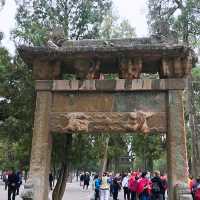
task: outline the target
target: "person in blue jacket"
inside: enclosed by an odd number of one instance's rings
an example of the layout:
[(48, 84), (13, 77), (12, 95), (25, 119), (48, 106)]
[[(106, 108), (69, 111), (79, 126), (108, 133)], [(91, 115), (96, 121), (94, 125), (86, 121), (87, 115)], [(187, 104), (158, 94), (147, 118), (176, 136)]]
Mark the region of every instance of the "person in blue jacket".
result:
[(99, 194), (100, 188), (101, 180), (100, 180), (98, 175), (95, 175), (94, 179), (95, 191), (95, 200), (99, 200), (100, 199), (100, 195)]

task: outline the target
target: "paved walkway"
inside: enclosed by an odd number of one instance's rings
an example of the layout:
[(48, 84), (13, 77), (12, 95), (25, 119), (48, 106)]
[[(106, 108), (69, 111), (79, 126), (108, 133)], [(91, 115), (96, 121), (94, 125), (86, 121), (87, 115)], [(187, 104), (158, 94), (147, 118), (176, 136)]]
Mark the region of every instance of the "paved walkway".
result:
[[(65, 192), (63, 200), (90, 200), (90, 196), (91, 197), (93, 192), (90, 186), (88, 190), (84, 190), (84, 192), (80, 187), (78, 182), (74, 182), (72, 183), (68, 183), (66, 188), (66, 192)], [(7, 200), (7, 191), (4, 190), (4, 186), (0, 184), (0, 200)], [(119, 200), (123, 200), (122, 195), (122, 191), (119, 195)], [(17, 195), (16, 200), (23, 200), (18, 196)], [(48, 196), (51, 196), (51, 192), (50, 195)], [(112, 199), (113, 198), (109, 199), (112, 200)], [(22, 188), (23, 190), (23, 185)]]

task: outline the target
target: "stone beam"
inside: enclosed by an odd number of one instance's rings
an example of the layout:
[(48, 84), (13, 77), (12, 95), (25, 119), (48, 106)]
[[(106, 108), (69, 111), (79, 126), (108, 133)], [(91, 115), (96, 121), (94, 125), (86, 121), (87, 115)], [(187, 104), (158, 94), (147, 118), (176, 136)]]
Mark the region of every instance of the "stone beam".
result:
[(52, 80), (36, 81), (36, 90), (41, 90), (62, 91), (141, 91), (156, 90), (160, 91), (164, 90), (165, 91), (173, 89), (180, 90), (187, 88), (187, 79), (149, 79), (141, 80), (143, 79), (131, 80), (117, 79), (119, 80), (83, 80), (85, 81), (77, 80)]
[(55, 113), (51, 113), (50, 122), (51, 132), (68, 133), (100, 133), (104, 132), (105, 133), (109, 132), (110, 133), (130, 133), (134, 132), (153, 133), (163, 133), (167, 131), (166, 118), (166, 113), (162, 112), (148, 112), (139, 111), (135, 112), (77, 112)]
[(147, 112), (166, 112), (166, 103), (167, 93), (163, 92), (142, 92), (136, 91), (138, 92), (126, 92), (128, 93), (122, 92), (117, 93), (105, 92), (98, 93), (92, 92), (88, 93), (70, 92), (54, 92), (53, 97), (51, 111), (54, 112), (133, 112), (141, 110)]

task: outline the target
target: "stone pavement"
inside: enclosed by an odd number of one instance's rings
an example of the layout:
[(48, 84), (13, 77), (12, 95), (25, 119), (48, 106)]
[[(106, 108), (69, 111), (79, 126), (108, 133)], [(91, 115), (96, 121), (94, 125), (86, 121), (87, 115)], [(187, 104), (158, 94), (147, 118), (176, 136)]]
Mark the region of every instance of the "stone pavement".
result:
[[(90, 186), (88, 190), (84, 190), (84, 192), (81, 187), (80, 189), (79, 183), (74, 181), (73, 183), (68, 183), (67, 185), (65, 194), (63, 200), (90, 200), (90, 196), (91, 197), (93, 192)], [(1, 183), (0, 186), (0, 200), (7, 200), (7, 191), (4, 190), (4, 187)], [(119, 200), (123, 200), (122, 195), (122, 191), (119, 195)], [(18, 196), (17, 195), (16, 200), (23, 200)], [(51, 195), (51, 191), (49, 195), (50, 197)], [(109, 199), (112, 200), (112, 199), (113, 198)], [(23, 190), (23, 185), (22, 188)]]

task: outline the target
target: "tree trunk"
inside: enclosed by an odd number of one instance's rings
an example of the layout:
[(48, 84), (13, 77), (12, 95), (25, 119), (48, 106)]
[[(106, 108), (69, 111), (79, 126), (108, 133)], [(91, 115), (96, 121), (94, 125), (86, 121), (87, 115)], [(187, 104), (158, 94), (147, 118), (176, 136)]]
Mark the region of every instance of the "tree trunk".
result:
[(65, 151), (63, 151), (66, 157), (64, 157), (59, 174), (59, 176), (55, 187), (52, 196), (52, 200), (62, 200), (65, 190), (67, 181), (69, 174), (70, 167), (71, 163), (71, 157), (72, 139), (72, 134), (66, 134), (65, 141), (65, 146), (64, 144)]
[(101, 173), (102, 174), (106, 171), (108, 158), (108, 151), (109, 141), (110, 137), (108, 136), (106, 139), (105, 143), (104, 154), (102, 162)]
[(192, 81), (190, 81), (189, 86), (189, 122), (191, 131), (192, 143), (192, 171), (193, 176), (197, 177), (199, 175), (200, 167), (200, 128), (199, 124), (200, 116), (198, 113), (198, 108), (195, 107), (199, 105), (196, 105), (194, 93), (195, 90), (199, 90), (200, 86), (200, 82), (192, 83)]

